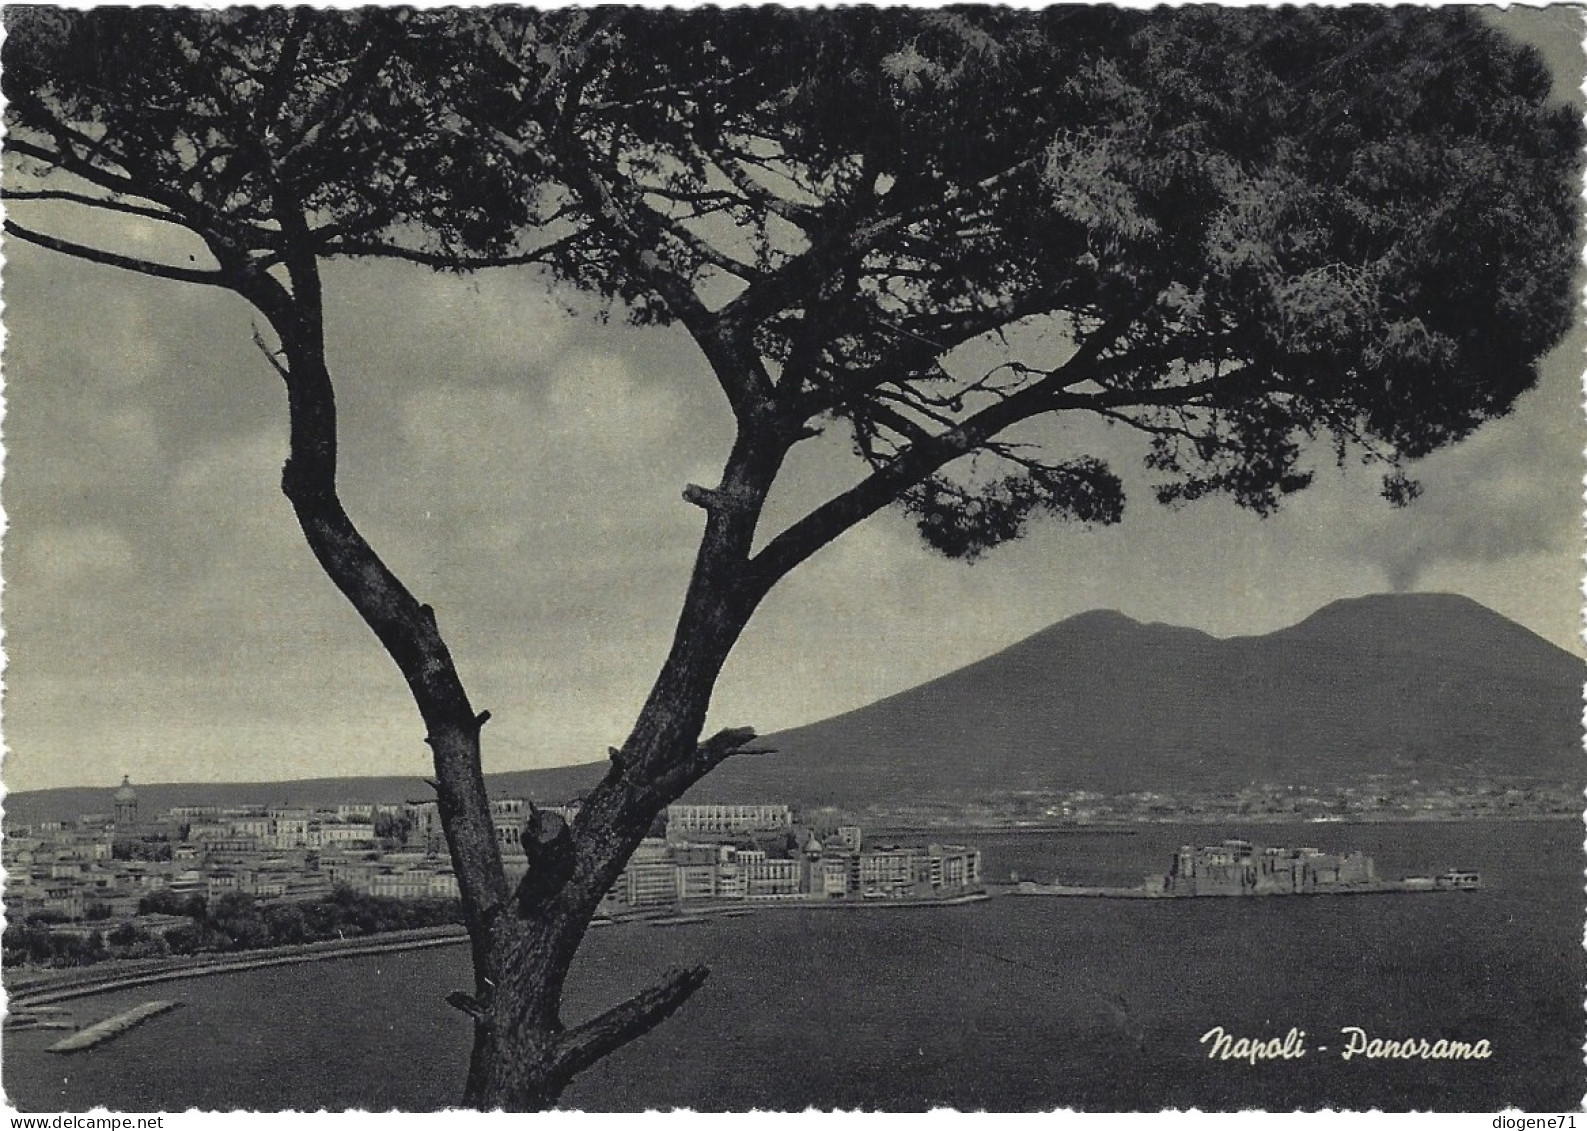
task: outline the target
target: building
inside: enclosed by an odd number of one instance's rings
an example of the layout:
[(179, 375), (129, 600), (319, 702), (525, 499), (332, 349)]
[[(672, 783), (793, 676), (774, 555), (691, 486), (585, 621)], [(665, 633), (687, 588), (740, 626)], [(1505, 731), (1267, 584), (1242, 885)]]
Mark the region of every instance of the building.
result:
[(717, 835), (790, 828), (793, 823), (791, 810), (786, 804), (673, 804), (667, 808), (667, 828), (669, 837), (697, 834)]
[(845, 856), (827, 856), (821, 861), (819, 874), (820, 884), (819, 890), (813, 886), (812, 892), (829, 898), (840, 898), (849, 892), (850, 859)]
[(454, 899), (460, 898), (460, 891), (456, 875), (451, 869), (444, 869), (428, 873), (428, 880), (427, 897), (435, 899), (447, 898)]
[(705, 864), (675, 864), (677, 899), (681, 901), (696, 899), (709, 899), (717, 897), (717, 864), (713, 861)]
[(430, 891), (430, 873), (418, 870), (384, 870), (372, 874), (368, 880), (367, 893), (372, 896), (400, 899), (426, 899)]
[(122, 784), (113, 794), (114, 810), (114, 820), (118, 830), (134, 828), (138, 823), (138, 802), (136, 790), (131, 786), (129, 777), (124, 775)]
[(308, 834), (311, 818), (310, 812), (306, 809), (294, 808), (276, 808), (268, 811), (267, 815), (271, 822), (270, 840), (274, 848), (283, 849), (306, 847), (308, 843)]
[(900, 895), (913, 887), (920, 877), (920, 867), (925, 862), (918, 849), (897, 847), (875, 849), (858, 854), (859, 870), (859, 890), (866, 895)]
[(273, 838), (275, 834), (274, 824), (270, 817), (262, 815), (240, 816), (231, 818), (225, 823), (233, 836), (258, 838), (259, 839)]
[(1373, 884), (1376, 878), (1373, 859), (1361, 853), (1325, 853), (1313, 847), (1267, 847), (1259, 849), (1246, 840), (1228, 839), (1219, 844), (1203, 846), (1184, 845), (1176, 852), (1167, 877), (1148, 877), (1149, 884), (1173, 895), (1245, 895), (1305, 893)]
[(669, 861), (637, 862), (631, 860), (620, 881), (624, 886), (625, 903), (633, 907), (664, 905), (675, 903), (678, 898), (678, 868)]
[(207, 888), (205, 877), (201, 871), (194, 869), (189, 869), (174, 874), (169, 885), (169, 889), (173, 894), (181, 896), (200, 894), (204, 894)]
[(982, 884), (981, 855), (979, 850), (968, 846), (931, 844), (926, 853), (927, 866), (926, 881), (935, 892), (977, 888)]
[(330, 848), (351, 845), (372, 845), (375, 841), (373, 826), (369, 824), (351, 824), (315, 823), (310, 826), (308, 837), (308, 848)]
[(490, 813), (499, 850), (504, 857), (517, 857), (522, 858), (526, 856), (522, 841), (523, 828), (528, 814), (528, 802), (521, 798), (500, 798), (489, 801)]
[(736, 850), (724, 845), (717, 864), (716, 887), (718, 898), (724, 899), (741, 900), (747, 896), (747, 879), (736, 857)]
[[(745, 878), (745, 898), (750, 900), (796, 898), (802, 894), (800, 889), (801, 861), (767, 858), (764, 852), (740, 853), (740, 859)], [(745, 857), (751, 858), (746, 862)]]
[(138, 843), (168, 841), (172, 830), (164, 817), (158, 822), (146, 822), (140, 818), (139, 798), (128, 777), (124, 775), (121, 785), (112, 794), (112, 815), (83, 814), (79, 817), (72, 835), (79, 840), (94, 829), (102, 832), (105, 858), (115, 855), (128, 856), (136, 852)]
[(426, 851), (440, 851), (444, 845), (444, 839), (437, 800), (406, 803), (405, 812), (409, 822), (408, 844)]

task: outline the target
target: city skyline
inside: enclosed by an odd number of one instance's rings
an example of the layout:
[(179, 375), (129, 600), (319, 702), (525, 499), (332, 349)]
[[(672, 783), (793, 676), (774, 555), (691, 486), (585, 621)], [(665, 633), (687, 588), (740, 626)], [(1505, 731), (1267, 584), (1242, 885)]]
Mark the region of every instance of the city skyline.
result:
[[(286, 422), (277, 379), (251, 342), (253, 327), (240, 302), (206, 290), (115, 273), (8, 240), (7, 311), (6, 783), (12, 789), (138, 781), (252, 781), (371, 773), (429, 773), (429, 752), (400, 676), (310, 558), (278, 486)], [(457, 278), (392, 264), (339, 264), (327, 271), (330, 339), (346, 430), (344, 487), (355, 519), (440, 619), (477, 706), (493, 712), (485, 737), (486, 771), (591, 762), (623, 740), (670, 638), (701, 516), (679, 496), (685, 483), (712, 484), (729, 432), (727, 407), (679, 332), (603, 325), (528, 269)], [(1581, 325), (1543, 362), (1539, 384), (1510, 415), (1414, 468), (1427, 491), (1401, 513), (1383, 503), (1373, 468), (1336, 472), (1326, 451), (1316, 454), (1317, 483), (1266, 521), (1214, 499), (1173, 511), (1155, 505), (1132, 438), (1104, 430), (1084, 441), (1123, 474), (1131, 499), (1119, 527), (1090, 531), (1048, 523), (971, 567), (934, 558), (898, 513), (879, 515), (818, 556), (769, 598), (724, 672), (711, 723), (774, 731), (851, 709), (964, 665), (1068, 616), (1098, 607), (1235, 636), (1293, 624), (1331, 600), (1394, 588), (1463, 592), (1579, 655)], [(770, 530), (857, 471), (836, 436), (800, 460), (767, 514)], [(1582, 77), (1569, 11), (1495, 17), (1545, 50), (1563, 92)], [(159, 238), (136, 226), (118, 238)]]

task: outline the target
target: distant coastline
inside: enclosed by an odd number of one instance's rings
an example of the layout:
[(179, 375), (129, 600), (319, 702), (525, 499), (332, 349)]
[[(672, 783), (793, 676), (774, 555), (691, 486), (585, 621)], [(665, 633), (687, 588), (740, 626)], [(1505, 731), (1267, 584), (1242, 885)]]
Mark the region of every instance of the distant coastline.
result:
[(940, 823), (874, 823), (877, 835), (937, 834), (994, 835), (1012, 834), (1134, 836), (1143, 830), (1166, 825), (1226, 826), (1232, 823), (1244, 825), (1385, 825), (1408, 824), (1513, 823), (1581, 821), (1582, 813), (1546, 812), (1536, 813), (1372, 814), (1305, 818), (1286, 813), (1231, 816), (1224, 814), (1177, 814), (1093, 824), (1073, 823), (970, 823), (947, 820)]

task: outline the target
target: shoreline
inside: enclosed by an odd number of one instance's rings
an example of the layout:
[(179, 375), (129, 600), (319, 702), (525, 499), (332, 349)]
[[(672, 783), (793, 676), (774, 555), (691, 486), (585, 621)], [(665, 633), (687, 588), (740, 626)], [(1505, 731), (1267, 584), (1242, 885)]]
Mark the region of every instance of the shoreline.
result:
[(1154, 891), (1144, 887), (1121, 888), (1068, 885), (1021, 885), (1009, 889), (1002, 894), (1022, 898), (1088, 898), (1148, 900), (1162, 902), (1177, 902), (1212, 899), (1244, 900), (1249, 899), (1320, 898), (1354, 895), (1433, 894), (1448, 893), (1467, 889), (1409, 886), (1402, 881), (1389, 881), (1371, 884), (1347, 885), (1322, 889), (1295, 891), (1274, 890), (1270, 891), (1177, 893)]
[[(145, 985), (273, 967), (467, 943), (467, 932), (461, 927), (420, 928), (349, 940), (331, 940), (290, 947), (184, 956), (170, 959), (139, 959), (137, 970), (107, 968), (117, 959), (91, 967), (44, 973), (24, 984), (5, 987), (8, 1013), (35, 1010), (40, 1006)], [(672, 906), (656, 909), (659, 913), (635, 913), (591, 920), (591, 928), (619, 925), (673, 926), (746, 916), (768, 909), (848, 909), (953, 907), (989, 901), (998, 893), (987, 891), (940, 898), (868, 900), (827, 900), (799, 899), (717, 903), (703, 907)]]
[(6, 988), (8, 1012), (149, 984), (217, 975), (245, 970), (363, 956), (376, 953), (422, 949), (467, 942), (467, 934), (461, 926), (446, 928), (422, 928), (348, 940), (333, 940), (290, 947), (184, 956), (177, 959), (131, 960), (146, 964), (135, 970), (105, 968), (116, 960), (85, 969), (92, 973), (65, 972), (57, 978), (46, 975), (24, 985)]
[(915, 824), (877, 825), (874, 833), (867, 831), (867, 839), (919, 834), (961, 835), (966, 834), (991, 835), (1040, 834), (1128, 836), (1165, 825), (1209, 826), (1254, 825), (1440, 825), (1483, 822), (1527, 824), (1562, 821), (1581, 821), (1582, 813), (1530, 813), (1504, 815), (1492, 814), (1341, 816), (1309, 817), (1287, 814), (1255, 815), (1175, 816), (1146, 820), (1125, 820), (1088, 824), (1066, 823), (1044, 824)]
[[(468, 937), (462, 925), (448, 925), (264, 949), (136, 959), (115, 959), (82, 968), (7, 968), (4, 989), (12, 1011), (138, 986), (261, 968), (465, 943)], [(592, 919), (591, 929), (621, 924), (680, 925), (751, 915), (767, 909), (848, 910), (883, 907), (896, 909), (963, 906), (1013, 896), (1028, 898), (1156, 899), (1247, 898), (1243, 894), (1162, 895), (1135, 888), (1049, 884), (1032, 885), (1024, 890), (1012, 884), (989, 883), (983, 891), (943, 897), (870, 899), (801, 898), (745, 901), (695, 901)], [(1105, 826), (1023, 826), (975, 830), (965, 826), (937, 831), (959, 834), (1078, 834), (1134, 836), (1163, 824), (1228, 824), (1224, 822), (1164, 821)], [(1350, 821), (1247, 820), (1248, 824), (1441, 825), (1468, 823), (1478, 819), (1421, 819)], [(1387, 880), (1371, 887), (1295, 893), (1260, 893), (1263, 898), (1278, 895), (1417, 894), (1423, 891)], [(1538, 824), (1581, 819), (1577, 816), (1533, 814), (1513, 817), (1479, 819), (1489, 823)], [(906, 831), (899, 826), (882, 835)]]
[[(37, 1011), (41, 1006), (145, 985), (273, 967), (467, 943), (467, 933), (459, 926), (400, 931), (352, 940), (332, 940), (293, 947), (140, 960), (136, 970), (107, 968), (107, 964), (55, 975), (45, 974), (23, 985), (6, 988), (8, 1010), (13, 1014)], [(683, 926), (752, 915), (765, 911), (812, 910), (834, 911), (907, 910), (969, 906), (1004, 898), (1120, 899), (1177, 902), (1216, 898), (1229, 899), (1388, 894), (1435, 894), (1447, 889), (1409, 888), (1393, 881), (1374, 885), (1309, 892), (1233, 893), (1178, 895), (1151, 892), (1146, 889), (1071, 885), (989, 885), (985, 890), (944, 897), (865, 899), (786, 899), (746, 902), (714, 902), (705, 906), (670, 905), (647, 911), (592, 919), (590, 929), (623, 925), (659, 927)]]

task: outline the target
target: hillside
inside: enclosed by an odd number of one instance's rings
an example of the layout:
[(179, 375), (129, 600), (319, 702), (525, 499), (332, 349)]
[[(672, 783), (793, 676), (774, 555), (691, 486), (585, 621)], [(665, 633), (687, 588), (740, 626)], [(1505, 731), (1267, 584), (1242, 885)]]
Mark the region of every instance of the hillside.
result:
[[(765, 800), (862, 805), (893, 800), (952, 802), (1017, 789), (1214, 789), (1256, 782), (1316, 785), (1346, 784), (1382, 771), (1427, 782), (1462, 780), (1485, 774), (1563, 782), (1583, 779), (1579, 704), (1587, 664), (1474, 601), (1448, 594), (1413, 594), (1338, 600), (1296, 625), (1264, 636), (1219, 639), (1188, 628), (1137, 622), (1115, 611), (1093, 611), (1062, 621), (986, 659), (860, 709), (769, 737), (778, 754), (730, 760), (691, 792), (699, 800)], [(245, 784), (139, 785), (140, 802), (150, 813), (179, 804), (303, 804), (429, 797), (432, 790), (421, 778), (390, 777)], [(598, 781), (605, 764), (489, 775), (492, 793), (561, 801)], [(19, 822), (108, 809), (109, 784), (103, 789), (54, 790), (10, 795), (6, 811)]]
[(1013, 788), (1086, 788), (1110, 791), (1237, 786), (1255, 781), (1318, 785), (1356, 781), (1373, 772), (1389, 772), (1426, 781), (1453, 780), (1484, 773), (1565, 781), (1581, 778), (1579, 705), (1587, 664), (1464, 596), (1414, 593), (1336, 601), (1295, 626), (1263, 636), (1219, 639), (1191, 629), (1138, 622), (1113, 611), (1091, 612), (1060, 622), (982, 661), (847, 714), (776, 735), (777, 756), (730, 762), (695, 789), (699, 798), (794, 796), (813, 803), (855, 799), (957, 799)]
[[(300, 806), (334, 806), (343, 802), (396, 801), (430, 799), (435, 792), (423, 777), (383, 776), (312, 779), (284, 782), (222, 783), (136, 783), (140, 813), (155, 814), (177, 806), (218, 805)], [(486, 775), (491, 796), (526, 796), (549, 804), (562, 802), (594, 784), (605, 770), (604, 763)], [(112, 787), (80, 787), (11, 793), (4, 798), (6, 820), (22, 823), (73, 818), (84, 812), (110, 812)]]

